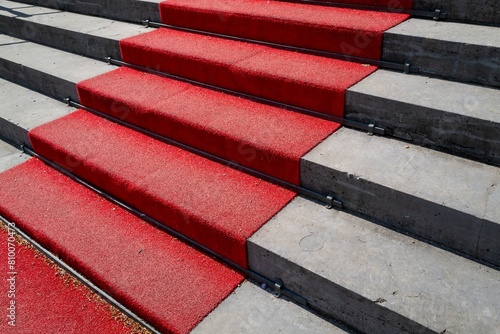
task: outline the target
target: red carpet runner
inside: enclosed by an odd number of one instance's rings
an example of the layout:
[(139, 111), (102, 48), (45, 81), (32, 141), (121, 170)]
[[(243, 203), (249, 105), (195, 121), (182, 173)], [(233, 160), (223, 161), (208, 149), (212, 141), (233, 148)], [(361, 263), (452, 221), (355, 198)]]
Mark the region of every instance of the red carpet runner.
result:
[(180, 82), (126, 68), (121, 68), (112, 72), (90, 79), (79, 84), (78, 89), (81, 102), (86, 106), (99, 110), (125, 121), (204, 151), (298, 185), (299, 181), (299, 162), (300, 158), (339, 127), (335, 123), (269, 106)]
[(215, 162), (205, 159), (173, 146), (168, 145), (129, 129), (83, 111), (78, 111), (30, 131), (30, 139), (35, 150), (43, 156), (70, 170), (76, 175), (132, 206), (242, 266), (246, 266), (246, 240), (294, 197), (294, 193)]
[(15, 262), (13, 266), (16, 274), (9, 274), (6, 269), (2, 273), (0, 303), (2, 307), (3, 316), (0, 325), (0, 333), (82, 333), (83, 329), (91, 330), (95, 333), (130, 333), (133, 329), (123, 321), (124, 319), (117, 318), (117, 313), (112, 313), (108, 304), (100, 300), (82, 285), (75, 285), (74, 281), (53, 264), (49, 264), (41, 255), (25, 244), (19, 244), (13, 236), (10, 240), (6, 230), (2, 228), (0, 232), (1, 246), (3, 250), (13, 249), (15, 254)]
[[(101, 288), (163, 332), (187, 333), (229, 294), (242, 280), (241, 276), (217, 262), (149, 225), (134, 216), (111, 204), (93, 192), (77, 184), (35, 159), (31, 160), (0, 175), (0, 213), (42, 244)], [(68, 312), (73, 304), (71, 295), (58, 295), (59, 300), (51, 300), (48, 293), (43, 304), (61, 301), (61, 307)], [(32, 326), (39, 326), (48, 324), (31, 323), (20, 310), (18, 326), (24, 330)], [(82, 318), (82, 329), (77, 332), (94, 332), (93, 325)], [(28, 307), (34, 300), (20, 294), (19, 304)], [(19, 268), (18, 281), (29, 283), (27, 273)], [(18, 254), (19, 261), (26, 261), (25, 255)], [(32, 333), (43, 333), (38, 328)], [(19, 285), (19, 293), (24, 285)], [(44, 333), (55, 332), (50, 329)]]
[[(34, 159), (0, 175), (0, 213), (15, 222), (32, 236), (158, 329), (186, 334), (229, 294), (242, 279), (240, 275), (113, 205)], [(35, 151), (69, 170), (86, 181), (242, 266), (247, 267), (246, 240), (292, 199), (294, 193), (236, 170), (163, 143), (79, 109), (72, 114), (32, 130), (29, 135)], [(158, 76), (122, 68), (80, 83), (77, 91), (84, 105), (180, 142), (295, 184), (300, 184), (300, 158), (338, 128), (337, 124)], [(170, 29), (157, 30), (121, 41), (122, 58), (127, 62), (235, 91), (342, 117), (346, 89), (375, 71), (375, 67)], [(380, 59), (382, 32), (406, 19), (406, 15), (326, 7), (265, 0), (223, 1), (194, 0), (184, 1), (170, 0), (159, 4), (164, 23), (242, 37), (375, 59)], [(411, 2), (354, 0), (349, 3), (409, 8)]]
[(202, 0), (171, 0), (160, 3), (162, 21), (167, 24), (263, 41), (276, 43), (373, 59), (380, 59), (383, 32), (404, 20), (407, 16), (384, 12), (355, 10), (342, 8), (315, 6), (278, 1), (257, 0), (224, 1)]

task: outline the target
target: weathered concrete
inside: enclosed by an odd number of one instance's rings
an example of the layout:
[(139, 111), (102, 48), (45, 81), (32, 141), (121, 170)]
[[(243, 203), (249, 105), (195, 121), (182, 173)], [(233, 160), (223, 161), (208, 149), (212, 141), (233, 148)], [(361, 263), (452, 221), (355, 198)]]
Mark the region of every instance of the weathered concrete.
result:
[(216, 334), (223, 333), (265, 333), (316, 334), (330, 333), (334, 334), (349, 333), (347, 329), (339, 328), (292, 303), (283, 299), (275, 297), (249, 282), (245, 282), (238, 288), (196, 327), (191, 333), (207, 334), (212, 333)]
[(301, 159), (301, 182), (303, 186), (326, 194), (331, 191), (339, 199), (343, 201), (345, 208), (368, 216), (392, 227), (413, 233), (496, 265), (500, 265), (500, 182), (500, 168), (486, 165), (395, 140), (365, 134), (354, 130), (343, 128), (335, 133)]
[(382, 59), (399, 63), (410, 62), (412, 66), (417, 66), (421, 74), (438, 76), (447, 79), (500, 87), (500, 27), (488, 27), (448, 22), (438, 22), (430, 20), (411, 19), (384, 33)]
[(1, 140), (0, 137), (0, 173), (17, 165), (29, 159), (29, 156), (23, 154), (20, 150)]
[(298, 197), (255, 234), (248, 242), (250, 268), (267, 276), (282, 279), (286, 287), (306, 297), (311, 305), (341, 320), (366, 333), (496, 333), (500, 331), (500, 272), (372, 223), (340, 211), (326, 209), (321, 205)]
[(68, 107), (63, 103), (10, 82), (0, 79), (0, 136), (18, 145), (23, 145), (31, 146), (28, 137), (28, 131), (35, 127), (46, 123), (72, 112), (74, 108)]
[(484, 24), (491, 24), (500, 25), (500, 2), (497, 0), (413, 0), (413, 8), (419, 10), (433, 11), (436, 9), (441, 9), (442, 11), (447, 13), (447, 20)]
[(359, 83), (350, 88), (346, 95), (346, 104), (345, 117), (363, 122), (373, 122), (386, 128), (391, 135), (422, 145), (496, 165), (500, 165), (500, 115), (498, 107), (500, 103), (500, 90), (478, 86), (413, 75), (406, 75), (394, 72), (379, 70)]
[(140, 34), (152, 30), (139, 25), (126, 23), (95, 17), (59, 11), (43, 7), (28, 6), (10, 1), (2, 1), (0, 9), (0, 31), (10, 35), (74, 53), (103, 60), (107, 55), (117, 59), (121, 59), (119, 44), (120, 39)]
[(30, 42), (5, 35), (0, 35), (0, 77), (53, 97), (57, 99), (61, 99), (70, 96), (73, 100), (78, 101), (76, 89), (76, 83), (89, 78), (112, 70), (117, 67), (107, 65), (106, 63), (79, 56)]
[(160, 17), (158, 5), (162, 0), (109, 0), (105, 1), (99, 0), (87, 0), (83, 1), (77, 0), (15, 0), (17, 2), (62, 10), (83, 14), (102, 17), (129, 22), (133, 22), (140, 23), (143, 19), (148, 19), (152, 21), (160, 22)]

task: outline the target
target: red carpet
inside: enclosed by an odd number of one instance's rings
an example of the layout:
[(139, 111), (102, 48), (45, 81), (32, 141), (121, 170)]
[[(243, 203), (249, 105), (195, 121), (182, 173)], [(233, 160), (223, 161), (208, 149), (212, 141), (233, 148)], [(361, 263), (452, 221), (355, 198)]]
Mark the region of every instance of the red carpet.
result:
[(246, 251), (246, 239), (265, 223), (296, 195), (291, 192), (238, 171), (152, 139), (146, 136), (83, 111), (78, 111), (69, 115), (30, 131), (30, 139), (36, 152), (53, 161), (71, 170), (75, 174), (145, 213), (243, 266), (247, 266)]
[(160, 4), (162, 22), (167, 24), (258, 40), (356, 56), (371, 59), (381, 59), (382, 32), (407, 19), (408, 15), (383, 12), (317, 6), (277, 1), (257, 0), (223, 1), (205, 0), (168, 0)]
[[(81, 285), (75, 285), (65, 274), (61, 274), (60, 269), (48, 263), (46, 259), (32, 249), (15, 241), (9, 243), (7, 231), (1, 228), (0, 232), (1, 246), (7, 255), (8, 246), (15, 250), (15, 262), (14, 266), (17, 273), (11, 281), (6, 280), (11, 278), (6, 266), (2, 273), (0, 301), (3, 313), (0, 328), (0, 333), (130, 333), (133, 329), (122, 320), (116, 317), (118, 313), (112, 313), (108, 305), (98, 299), (85, 287)], [(11, 282), (16, 284), (11, 291)], [(8, 255), (4, 256), (6, 264)], [(15, 290), (13, 294), (8, 293)]]
[(338, 124), (282, 109), (272, 107), (176, 81), (126, 68), (121, 68), (112, 72), (81, 82), (78, 86), (80, 101), (85, 105), (167, 137), (292, 183), (299, 184), (299, 174), (300, 158), (339, 127)]
[(151, 32), (125, 39), (120, 42), (123, 60), (135, 64), (225, 88), (337, 116), (343, 117), (345, 90), (377, 69), (375, 67), (327, 58), (280, 50), (268, 47), (166, 29), (159, 29)]
[[(0, 175), (0, 214), (15, 222), (34, 238), (162, 332), (188, 333), (244, 279), (237, 273), (122, 210), (36, 160), (32, 160)], [(71, 114), (30, 131), (29, 136), (35, 151), (120, 200), (242, 266), (247, 267), (246, 240), (291, 200), (295, 193), (133, 131), (79, 109)], [(83, 104), (159, 134), (296, 184), (300, 183), (300, 158), (340, 125), (134, 70), (122, 68), (80, 83), (77, 90)], [(124, 61), (232, 90), (342, 117), (346, 90), (376, 70), (371, 66), (168, 29), (158, 29), (152, 32), (122, 40), (120, 45)], [(406, 19), (405, 15), (260, 0), (222, 1), (196, 0), (188, 1), (170, 0), (160, 3), (162, 19), (165, 23), (237, 36), (375, 59), (380, 57), (383, 31)], [(25, 308), (18, 320), (29, 333), (50, 325), (40, 306), (46, 304), (44, 298), (63, 310), (56, 326), (79, 326), (77, 331), (88, 332), (101, 325), (99, 332), (118, 332), (126, 329), (109, 319), (109, 315), (89, 305), (80, 316), (67, 320), (83, 302), (76, 297), (81, 291), (59, 288), (50, 268), (41, 267), (31, 255), (18, 264), (31, 276), (21, 286), (31, 293), (19, 297)], [(357, 4), (411, 8), (410, 0), (335, 0)], [(55, 289), (33, 285), (33, 277), (38, 277)], [(58, 330), (51, 328), (41, 332), (73, 332), (69, 327)]]
[[(243, 280), (240, 275), (104, 200), (93, 192), (79, 185), (35, 159), (31, 160), (0, 175), (0, 214), (14, 222), (50, 250), (162, 332), (187, 333), (227, 296)], [(51, 269), (45, 268), (24, 249), (18, 253), (19, 328), (25, 333), (114, 333), (113, 328), (119, 328), (106, 313), (89, 305), (90, 309), (76, 310), (82, 305), (87, 305), (77, 296), (83, 293), (62, 287)], [(77, 331), (59, 331), (52, 327), (43, 332), (44, 326), (65, 326), (69, 329), (76, 324), (82, 325)], [(30, 272), (42, 279), (36, 286)], [(54, 314), (44, 317), (51, 308), (57, 308)], [(165, 221), (172, 219), (167, 212), (163, 212)], [(93, 137), (94, 142), (81, 145), (94, 145), (97, 138)], [(138, 161), (128, 162), (137, 166)], [(102, 326), (103, 330), (97, 330), (96, 326)], [(81, 133), (75, 132), (75, 136), (80, 137)], [(36, 295), (36, 291), (40, 291), (43, 295)], [(134, 168), (129, 165), (122, 168)]]
[(412, 0), (314, 0), (317, 1), (322, 2), (341, 3), (359, 5), (365, 5), (378, 7), (389, 10), (400, 9), (412, 9)]

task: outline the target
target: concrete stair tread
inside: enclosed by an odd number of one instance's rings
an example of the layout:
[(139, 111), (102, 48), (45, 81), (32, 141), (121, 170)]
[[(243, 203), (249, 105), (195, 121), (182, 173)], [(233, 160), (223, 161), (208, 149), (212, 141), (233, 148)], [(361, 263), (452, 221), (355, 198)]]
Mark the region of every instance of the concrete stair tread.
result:
[(321, 334), (325, 333), (338, 334), (351, 333), (347, 329), (328, 322), (318, 317), (304, 309), (284, 299), (276, 297), (249, 282), (244, 282), (197, 326), (191, 333), (196, 334), (243, 333), (273, 333), (306, 334)]
[[(362, 81), (350, 88), (349, 91), (362, 93), (404, 103), (415, 105), (431, 109), (435, 109), (468, 117), (496, 123), (500, 123), (500, 112), (495, 108), (500, 102), (500, 91), (497, 89), (443, 80), (421, 76), (411, 75), (404, 75), (400, 73), (383, 70), (379, 70)], [(400, 121), (404, 122), (404, 118)]]
[(1, 31), (15, 37), (31, 40), (53, 47), (83, 55), (95, 58), (102, 58), (108, 56), (119, 57), (119, 40), (145, 32), (150, 30), (139, 25), (68, 12), (58, 11), (50, 8), (34, 6), (25, 6), (15, 2), (7, 1), (2, 1), (2, 8), (0, 8), (0, 27), (3, 23)]
[(439, 9), (446, 13), (447, 20), (461, 22), (468, 22), (476, 24), (481, 24), (500, 25), (500, 3), (496, 0), (417, 0), (413, 0), (413, 9), (418, 10), (433, 11)]
[(412, 65), (418, 67), (421, 74), (438, 76), (448, 79), (496, 87), (500, 87), (500, 71), (498, 67), (498, 59), (500, 55), (500, 27), (488, 27), (469, 24), (449, 22), (438, 22), (430, 20), (416, 19), (411, 19), (397, 26), (386, 31), (384, 35), (383, 59), (396, 62), (408, 62)]
[(299, 197), (295, 199), (249, 240), (249, 262), (252, 269), (269, 276), (282, 278), (286, 287), (293, 289), (308, 299), (310, 304), (322, 310), (328, 310), (341, 321), (351, 317), (351, 324), (363, 332), (406, 333), (423, 333), (429, 330), (440, 333), (446, 332), (455, 333), (494, 333), (500, 329), (500, 320), (496, 311), (500, 306), (500, 272), (434, 247), (362, 219), (339, 211), (327, 210), (320, 205)]
[(23, 144), (29, 146), (28, 131), (42, 124), (49, 122), (67, 114), (74, 110), (74, 108), (69, 107), (58, 101), (46, 96), (8, 81), (0, 79), (0, 103), (3, 107), (0, 111), (0, 135), (10, 141), (19, 145)]
[(160, 20), (158, 5), (162, 0), (109, 0), (104, 2), (100, 0), (89, 0), (85, 1), (67, 0), (50, 1), (42, 0), (16, 0), (15, 2), (67, 11), (81, 14), (107, 18), (130, 22), (140, 23), (142, 20), (147, 19), (158, 21)]
[(445, 22), (412, 18), (388, 30), (387, 34), (396, 34), (438, 40), (445, 42), (451, 42), (500, 48), (500, 27), (492, 27), (453, 22)]
[[(331, 190), (340, 199), (344, 198), (346, 207), (372, 216), (376, 214), (376, 219), (404, 229), (414, 229), (438, 242), (447, 244), (456, 243), (450, 247), (465, 249), (468, 254), (500, 264), (500, 249), (497, 242), (500, 232), (500, 168), (479, 163), (395, 140), (374, 136), (343, 128), (332, 135), (302, 158), (302, 185), (326, 193)], [(401, 199), (397, 209), (393, 206), (392, 197)], [(403, 197), (408, 197), (408, 202), (403, 202)]]
[[(35, 24), (48, 25), (61, 29), (102, 37), (106, 37), (117, 41), (120, 39), (139, 34), (149, 30), (148, 28), (134, 24), (126, 23), (93, 16), (84, 15), (65, 11), (56, 11), (50, 8), (38, 6), (29, 6), (21, 5), (17, 2), (2, 0), (2, 8), (0, 8), (0, 16), (3, 16)], [(36, 30), (32, 32), (33, 37), (37, 37), (38, 32)]]
[(485, 87), (414, 75), (408, 75), (384, 70), (380, 70), (348, 89), (346, 100), (346, 118), (368, 122), (373, 121), (378, 125), (386, 127), (393, 136), (422, 145), (488, 162), (500, 166), (500, 133), (498, 129), (500, 122), (500, 114), (496, 108), (500, 103), (500, 90)]
[[(117, 67), (108, 65), (102, 62), (45, 46), (24, 40), (0, 34), (0, 73), (2, 78), (22, 85), (58, 99), (61, 99), (69, 96), (74, 100), (78, 100), (75, 83), (79, 82), (86, 79), (112, 70)], [(38, 57), (32, 57), (35, 53)]]
[(2, 140), (0, 136), (0, 173), (5, 171), (27, 160), (29, 157), (21, 152), (16, 148)]

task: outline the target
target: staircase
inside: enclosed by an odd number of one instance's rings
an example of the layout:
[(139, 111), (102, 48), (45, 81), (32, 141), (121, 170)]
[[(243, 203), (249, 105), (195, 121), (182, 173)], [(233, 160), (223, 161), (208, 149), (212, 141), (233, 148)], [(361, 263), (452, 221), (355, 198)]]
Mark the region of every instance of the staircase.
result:
[[(13, 1), (0, 0), (0, 138), (25, 152), (0, 144), (0, 215), (68, 270), (74, 269), (81, 280), (148, 331), (182, 333), (259, 332), (324, 333), (500, 333), (500, 120), (500, 10), (496, 1), (403, 1), (370, 0), (314, 1), (209, 1), (205, 0)], [(30, 321), (19, 317), (16, 329), (44, 332)], [(117, 332), (133, 331), (138, 328), (103, 322)], [(73, 325), (96, 310), (68, 318), (64, 323)], [(57, 296), (77, 300), (76, 294), (59, 290)], [(81, 320), (82, 332), (100, 332)], [(42, 324), (35, 306), (25, 311)], [(67, 327), (58, 327), (57, 332), (73, 332)], [(13, 329), (2, 322), (2, 332)], [(29, 294), (18, 302), (29, 303)]]

